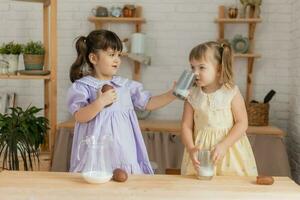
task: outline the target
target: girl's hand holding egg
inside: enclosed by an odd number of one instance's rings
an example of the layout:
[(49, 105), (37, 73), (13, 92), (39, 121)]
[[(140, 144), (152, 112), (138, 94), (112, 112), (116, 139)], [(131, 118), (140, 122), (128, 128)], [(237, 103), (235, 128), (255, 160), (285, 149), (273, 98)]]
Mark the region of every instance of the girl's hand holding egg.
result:
[(98, 99), (99, 97), (102, 102), (105, 108), (106, 107), (111, 106), (113, 102), (115, 102), (117, 98), (117, 95), (115, 90), (111, 85), (105, 84), (105, 86), (104, 84), (98, 94)]

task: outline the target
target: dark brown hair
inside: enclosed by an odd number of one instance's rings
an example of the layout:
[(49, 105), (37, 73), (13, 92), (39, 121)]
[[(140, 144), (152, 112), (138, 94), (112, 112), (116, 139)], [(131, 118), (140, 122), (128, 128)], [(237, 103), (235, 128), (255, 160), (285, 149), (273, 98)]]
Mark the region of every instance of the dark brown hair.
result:
[(212, 57), (215, 61), (218, 66), (220, 66), (221, 78), (220, 82), (226, 86), (231, 87), (234, 85), (233, 77), (232, 56), (232, 50), (230, 44), (227, 43), (229, 42), (223, 41), (217, 42), (213, 41), (209, 41), (196, 46), (191, 51), (189, 56), (189, 60), (208, 60), (210, 56), (208, 53), (209, 49), (213, 54)]
[(77, 57), (75, 61), (72, 65), (70, 69), (70, 73), (69, 74), (71, 82), (73, 82), (83, 77), (84, 76), (89, 75), (94, 73), (94, 67), (92, 63), (90, 62), (89, 58), (89, 54), (92, 53), (97, 53), (97, 51), (102, 50), (108, 50), (106, 49), (110, 48), (113, 50), (122, 51), (122, 43), (120, 39), (114, 32), (107, 30), (95, 30), (91, 32), (90, 32), (88, 36), (87, 37), (83, 36), (80, 36), (77, 40), (75, 45), (77, 52)]

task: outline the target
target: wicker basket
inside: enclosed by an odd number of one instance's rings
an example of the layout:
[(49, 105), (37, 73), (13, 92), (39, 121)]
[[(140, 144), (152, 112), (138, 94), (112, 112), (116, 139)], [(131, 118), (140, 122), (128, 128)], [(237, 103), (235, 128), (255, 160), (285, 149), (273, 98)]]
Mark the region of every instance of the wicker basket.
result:
[(266, 126), (268, 125), (269, 117), (269, 104), (267, 103), (250, 103), (247, 105), (248, 121), (249, 125), (252, 126)]

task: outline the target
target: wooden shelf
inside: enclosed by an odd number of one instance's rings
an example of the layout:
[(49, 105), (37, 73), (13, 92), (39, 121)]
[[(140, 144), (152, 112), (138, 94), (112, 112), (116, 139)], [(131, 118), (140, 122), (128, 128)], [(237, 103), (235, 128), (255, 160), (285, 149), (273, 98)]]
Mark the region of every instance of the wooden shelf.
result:
[(220, 23), (258, 23), (262, 22), (262, 19), (260, 18), (238, 18), (234, 19), (228, 18), (217, 18), (215, 21), (215, 22)]
[[(181, 133), (181, 121), (177, 120), (139, 120), (139, 124), (142, 131), (147, 132), (145, 131), (156, 132), (161, 132), (163, 133), (180, 135)], [(280, 129), (276, 127), (272, 126), (249, 126), (246, 132), (247, 132), (248, 135), (269, 135), (282, 137), (286, 135), (286, 133)], [(73, 129), (75, 124), (74, 118), (69, 120), (58, 124), (57, 128), (59, 129), (62, 128)]]
[(12, 0), (15, 1), (21, 1), (26, 2), (39, 3), (43, 3), (43, 4), (48, 6), (49, 4), (50, 6), (51, 0)]
[(97, 23), (109, 23), (107, 22), (114, 23), (145, 23), (145, 19), (140, 17), (100, 17), (90, 16), (92, 17), (88, 17), (88, 19), (90, 22)]
[[(246, 23), (248, 26), (248, 31), (249, 47), (248, 52), (254, 52), (254, 35), (256, 27), (256, 24), (262, 22), (262, 18), (255, 18), (254, 15), (254, 8), (252, 7), (250, 8), (249, 12), (249, 17), (247, 18), (235, 18), (237, 19), (226, 18), (225, 11), (225, 6), (219, 6), (218, 18), (214, 21), (219, 24), (218, 25), (219, 29), (219, 34), (218, 40), (224, 40), (225, 38), (225, 24), (229, 24)], [(249, 103), (251, 98), (252, 98), (253, 86), (253, 72), (254, 60), (261, 57), (262, 56), (260, 54), (250, 53), (247, 54), (234, 54), (234, 58), (247, 58), (247, 76), (246, 81), (247, 87), (246, 92), (246, 96), (245, 98), (247, 103)]]
[(51, 151), (54, 146), (55, 137), (57, 121), (57, 0), (16, 0), (14, 1), (38, 3), (43, 3), (43, 7), (42, 10), (43, 14), (42, 21), (43, 42), (45, 49), (45, 55), (44, 64), (45, 70), (50, 70), (52, 74), (41, 76), (43, 75), (23, 75), (19, 74), (15, 75), (0, 75), (0, 79), (33, 80), (47, 80), (44, 83), (44, 116), (48, 118), (50, 127), (50, 129), (47, 133), (47, 135), (45, 138), (45, 144), (42, 148), (42, 151)]
[(10, 75), (0, 74), (0, 79), (12, 79), (19, 80), (17, 79), (26, 80), (46, 80), (50, 79), (50, 75), (40, 76), (42, 75), (19, 75), (21, 74), (14, 75)]
[[(136, 13), (135, 11), (136, 17), (129, 18), (123, 17), (98, 17), (92, 16), (88, 17), (88, 21), (89, 21), (95, 25), (95, 29), (100, 29), (104, 28), (102, 26), (106, 23), (130, 23), (134, 25), (135, 25), (135, 32), (139, 33), (140, 31), (141, 33), (141, 28), (142, 24), (146, 22), (144, 18), (142, 16), (142, 7), (140, 6), (136, 6)], [(150, 57), (143, 55), (134, 54), (129, 53), (124, 55), (126, 56), (134, 61), (134, 66), (133, 70), (132, 79), (136, 81), (140, 81), (141, 79), (141, 64), (150, 65), (151, 61)]]
[(234, 57), (239, 58), (261, 58), (261, 55), (259, 54), (234, 54)]
[(132, 60), (141, 63), (139, 64), (150, 65), (151, 63), (151, 57), (141, 54), (125, 53), (123, 53), (122, 56), (127, 57)]

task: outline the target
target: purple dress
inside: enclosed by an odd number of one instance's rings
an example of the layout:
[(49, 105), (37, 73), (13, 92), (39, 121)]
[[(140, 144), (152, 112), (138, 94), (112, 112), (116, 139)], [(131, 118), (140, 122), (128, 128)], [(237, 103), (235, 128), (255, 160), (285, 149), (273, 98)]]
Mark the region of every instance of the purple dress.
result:
[[(153, 174), (147, 152), (134, 108), (135, 107), (143, 110), (148, 102), (151, 96), (149, 92), (143, 90), (142, 84), (135, 81), (129, 80), (115, 75), (111, 80), (103, 81), (90, 76), (86, 76), (73, 83), (68, 92), (68, 107), (72, 115), (78, 110), (94, 101), (97, 97), (98, 90), (105, 84), (108, 84), (114, 87), (117, 93), (117, 101), (97, 114), (93, 119), (85, 123), (80, 123), (76, 122), (74, 132), (73, 142), (71, 155), (70, 172), (81, 172), (84, 164), (79, 160), (77, 155), (80, 142), (90, 136), (94, 136), (96, 138), (101, 138), (103, 135), (108, 134), (113, 137), (113, 147), (114, 153), (110, 154), (111, 162), (111, 169), (120, 168), (124, 169), (127, 173), (134, 174)], [(86, 149), (83, 144), (80, 148), (79, 157), (84, 159), (86, 153)]]

